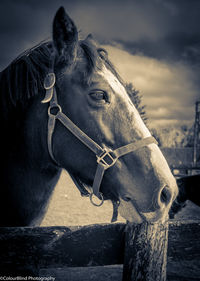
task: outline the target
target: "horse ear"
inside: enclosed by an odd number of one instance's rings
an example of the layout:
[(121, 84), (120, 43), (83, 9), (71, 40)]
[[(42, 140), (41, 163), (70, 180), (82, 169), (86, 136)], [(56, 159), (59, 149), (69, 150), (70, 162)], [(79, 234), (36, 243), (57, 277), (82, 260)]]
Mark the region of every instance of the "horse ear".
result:
[(89, 36), (86, 37), (86, 40), (93, 40), (93, 35), (91, 33), (87, 35)]
[(66, 13), (64, 8), (60, 7), (55, 16), (53, 23), (53, 41), (57, 52), (56, 63), (58, 63), (60, 67), (65, 67), (71, 65), (74, 61), (76, 57), (78, 44), (78, 32), (76, 27), (74, 23), (71, 19)]

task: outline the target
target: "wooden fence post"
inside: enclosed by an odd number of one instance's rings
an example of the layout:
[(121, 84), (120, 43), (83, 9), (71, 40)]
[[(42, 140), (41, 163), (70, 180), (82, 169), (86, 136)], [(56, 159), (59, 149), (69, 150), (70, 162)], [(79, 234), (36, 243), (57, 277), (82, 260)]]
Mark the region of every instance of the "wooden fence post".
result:
[(166, 281), (166, 273), (167, 255), (168, 233), (168, 223), (164, 224), (156, 223), (149, 223), (145, 222), (141, 224), (132, 224), (128, 223), (126, 227), (125, 250), (124, 262), (123, 273), (123, 281)]

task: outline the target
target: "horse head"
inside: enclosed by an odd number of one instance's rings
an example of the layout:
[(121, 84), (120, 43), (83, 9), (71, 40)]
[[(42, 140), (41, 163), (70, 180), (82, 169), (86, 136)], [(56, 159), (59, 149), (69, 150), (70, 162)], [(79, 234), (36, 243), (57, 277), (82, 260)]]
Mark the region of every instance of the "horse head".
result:
[(144, 123), (126, 91), (123, 82), (110, 61), (107, 52), (98, 46), (90, 35), (84, 40), (78, 40), (78, 32), (74, 23), (62, 7), (56, 13), (53, 24), (53, 38), (54, 52), (52, 57), (53, 65), (45, 79), (44, 85), (46, 90), (46, 95), (43, 99), (43, 103), (49, 104), (49, 129), (48, 138), (49, 152), (54, 163), (66, 170), (85, 185), (93, 189), (92, 194), (102, 199), (108, 199), (119, 202), (119, 211), (126, 219), (133, 222), (166, 220), (171, 205), (177, 194), (177, 187), (176, 182), (160, 149)]

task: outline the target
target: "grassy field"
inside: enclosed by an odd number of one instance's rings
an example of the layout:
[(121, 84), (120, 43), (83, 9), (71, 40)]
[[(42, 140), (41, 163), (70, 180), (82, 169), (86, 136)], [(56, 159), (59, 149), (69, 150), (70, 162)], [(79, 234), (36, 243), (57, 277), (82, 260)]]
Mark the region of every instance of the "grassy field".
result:
[[(85, 197), (81, 197), (80, 193), (67, 173), (63, 171), (61, 175), (60, 179), (56, 187), (49, 206), (48, 210), (44, 219), (41, 226), (51, 226), (53, 225), (58, 226), (62, 226), (66, 225), (70, 226), (75, 225), (85, 225), (99, 223), (108, 223), (111, 221), (112, 213), (112, 206), (111, 202), (106, 202), (100, 207), (94, 207), (90, 202), (89, 198)], [(188, 202), (187, 206), (178, 215), (175, 219), (200, 219), (200, 208), (189, 202)], [(118, 218), (118, 222), (126, 222), (123, 218), (119, 216)]]

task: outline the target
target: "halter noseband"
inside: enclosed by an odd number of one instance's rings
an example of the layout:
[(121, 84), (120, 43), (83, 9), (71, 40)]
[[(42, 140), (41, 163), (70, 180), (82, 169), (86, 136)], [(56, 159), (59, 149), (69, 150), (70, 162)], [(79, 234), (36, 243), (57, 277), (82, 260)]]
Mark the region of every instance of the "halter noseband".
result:
[[(120, 147), (114, 150), (103, 148), (100, 146), (88, 136), (79, 128), (63, 113), (60, 105), (58, 104), (57, 99), (56, 90), (54, 86), (55, 84), (55, 73), (49, 73), (46, 77), (44, 81), (44, 87), (46, 90), (46, 94), (45, 98), (41, 103), (45, 103), (49, 102), (48, 115), (48, 135), (47, 139), (48, 145), (48, 150), (51, 157), (54, 162), (57, 163), (54, 157), (52, 149), (52, 138), (55, 126), (56, 120), (58, 120), (75, 136), (85, 145), (92, 151), (94, 152), (97, 158), (97, 167), (92, 187), (93, 191), (90, 195), (90, 199), (93, 205), (98, 206), (102, 205), (104, 200), (103, 195), (100, 191), (100, 186), (103, 178), (104, 172), (115, 164), (119, 157), (123, 156), (140, 148), (148, 145), (153, 143), (158, 144), (154, 137), (150, 136), (136, 142), (131, 143)], [(93, 201), (93, 195), (97, 196), (102, 202), (98, 205)]]

